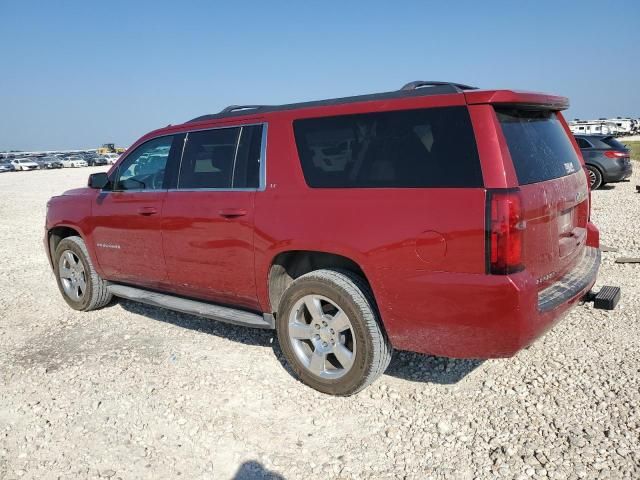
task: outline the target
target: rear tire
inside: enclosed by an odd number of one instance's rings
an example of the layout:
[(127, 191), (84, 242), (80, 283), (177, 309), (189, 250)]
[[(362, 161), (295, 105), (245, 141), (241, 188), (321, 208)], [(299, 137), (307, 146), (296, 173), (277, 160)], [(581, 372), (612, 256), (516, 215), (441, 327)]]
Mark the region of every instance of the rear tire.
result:
[(107, 282), (98, 275), (93, 266), (84, 242), (79, 236), (72, 236), (63, 239), (56, 248), (54, 259), (54, 271), (58, 285), (64, 299), (73, 309), (81, 311), (88, 311), (102, 308), (111, 301), (112, 296), (107, 287)]
[(595, 190), (599, 188), (603, 185), (603, 177), (601, 171), (596, 167), (591, 165), (587, 165), (588, 175), (590, 183), (591, 190)]
[(280, 346), (289, 364), (299, 379), (307, 385), (323, 393), (341, 396), (349, 396), (362, 390), (384, 373), (391, 359), (392, 348), (381, 326), (372, 293), (363, 279), (348, 271), (324, 269), (308, 273), (294, 280), (282, 295), (277, 315), (277, 333)]

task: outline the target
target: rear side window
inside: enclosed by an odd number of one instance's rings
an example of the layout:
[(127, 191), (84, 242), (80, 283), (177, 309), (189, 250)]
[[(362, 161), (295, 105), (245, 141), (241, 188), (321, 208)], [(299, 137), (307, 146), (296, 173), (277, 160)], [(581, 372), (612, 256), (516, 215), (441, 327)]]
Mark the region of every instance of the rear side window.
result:
[(627, 150), (627, 149), (626, 145), (625, 145), (613, 137), (605, 137), (600, 140), (608, 146), (616, 150)]
[(178, 181), (178, 188), (184, 189), (199, 188), (231, 188), (233, 168), (237, 142), (240, 131), (239, 127), (192, 132), (189, 132), (181, 163)]
[(232, 182), (232, 188), (259, 188), (260, 179), (259, 178), (260, 167), (261, 160), (263, 162), (261, 149), (262, 143), (263, 125), (242, 126), (239, 139)]
[(496, 108), (496, 112), (504, 134), (520, 185), (540, 182), (561, 177), (580, 171), (581, 165), (575, 150), (556, 113), (549, 111), (523, 110), (502, 108)]
[(207, 130), (203, 131), (189, 132), (182, 158), (177, 187), (181, 189), (220, 189), (243, 188), (258, 188), (261, 157), (262, 125), (247, 126)]
[(576, 138), (577, 143), (580, 148), (592, 148), (592, 145), (586, 140), (582, 138)]
[(436, 108), (375, 113), (296, 120), (294, 126), (296, 142), (306, 183), (312, 188), (407, 188), (440, 187), (479, 187), (483, 185), (481, 168), (471, 122), (466, 107)]

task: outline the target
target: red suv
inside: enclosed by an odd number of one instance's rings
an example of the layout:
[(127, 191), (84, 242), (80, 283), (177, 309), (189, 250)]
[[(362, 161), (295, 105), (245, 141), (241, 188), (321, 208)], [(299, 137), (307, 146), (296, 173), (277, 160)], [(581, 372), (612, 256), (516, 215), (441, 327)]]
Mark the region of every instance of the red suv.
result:
[(246, 326), (276, 329), (282, 351), (301, 380), (319, 391), (344, 396), (360, 391), (385, 371), (394, 348), (450, 357), (485, 358), (511, 356), (534, 341), (592, 289), (600, 262), (598, 229), (590, 222), (590, 192), (580, 152), (560, 112), (569, 105), (565, 97), (505, 90), (485, 90), (444, 82), (412, 82), (399, 91), (279, 106), (230, 106), (221, 112), (151, 132), (136, 142), (107, 173), (92, 174), (87, 187), (69, 191), (48, 201), (45, 245), (63, 297), (72, 308), (87, 311), (107, 305), (113, 295)]

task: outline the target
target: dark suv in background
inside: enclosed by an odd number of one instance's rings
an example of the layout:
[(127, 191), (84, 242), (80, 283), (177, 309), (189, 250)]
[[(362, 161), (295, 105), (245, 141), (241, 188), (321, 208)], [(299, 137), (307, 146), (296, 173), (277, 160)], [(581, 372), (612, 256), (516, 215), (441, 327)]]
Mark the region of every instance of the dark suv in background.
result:
[(630, 157), (630, 152), (627, 147), (612, 136), (600, 135), (575, 135), (576, 140), (580, 148), (588, 171), (592, 191), (607, 183), (621, 182), (630, 177), (632, 173), (632, 169)]

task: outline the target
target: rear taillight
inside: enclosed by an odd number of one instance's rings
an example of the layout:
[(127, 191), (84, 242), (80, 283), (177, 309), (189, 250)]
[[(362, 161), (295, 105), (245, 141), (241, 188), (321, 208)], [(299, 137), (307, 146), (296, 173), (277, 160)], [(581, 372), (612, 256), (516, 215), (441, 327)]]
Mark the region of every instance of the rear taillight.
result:
[(518, 190), (493, 190), (487, 192), (487, 272), (493, 274), (509, 274), (523, 270), (522, 258), (523, 244), (523, 232), (526, 226), (523, 216), (521, 198)]
[(629, 153), (628, 152), (620, 151), (608, 150), (604, 152), (604, 155), (609, 158), (621, 158), (628, 157)]

